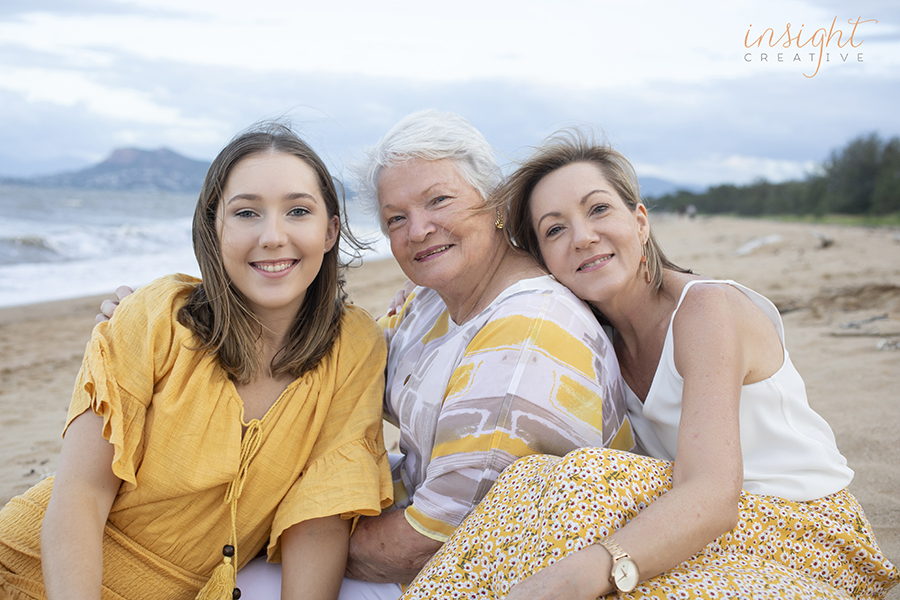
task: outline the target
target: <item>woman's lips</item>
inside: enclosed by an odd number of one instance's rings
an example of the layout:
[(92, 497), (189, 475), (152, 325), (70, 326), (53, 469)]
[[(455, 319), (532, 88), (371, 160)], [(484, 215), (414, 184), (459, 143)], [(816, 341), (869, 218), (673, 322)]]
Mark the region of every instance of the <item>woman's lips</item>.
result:
[(433, 256), (441, 253), (452, 247), (451, 243), (446, 245), (434, 246), (423, 251), (415, 255), (414, 260), (418, 261), (422, 261), (427, 259)]
[(253, 268), (268, 274), (276, 275), (286, 271), (299, 262), (297, 260), (289, 259), (283, 259), (285, 260), (269, 261), (259, 261), (250, 263)]
[(612, 258), (614, 254), (606, 254), (608, 255), (596, 256), (591, 258), (583, 262), (575, 271), (579, 272), (591, 271), (602, 266)]

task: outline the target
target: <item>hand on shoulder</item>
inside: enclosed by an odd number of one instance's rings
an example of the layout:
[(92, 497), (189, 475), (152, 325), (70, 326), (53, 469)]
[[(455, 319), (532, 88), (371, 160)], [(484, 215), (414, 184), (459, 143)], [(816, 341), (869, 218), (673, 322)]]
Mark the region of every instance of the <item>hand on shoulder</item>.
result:
[(101, 311), (95, 318), (95, 323), (99, 324), (100, 323), (109, 320), (113, 315), (121, 300), (135, 291), (130, 287), (122, 285), (115, 290), (116, 300), (106, 299), (101, 303), (100, 310)]
[(389, 317), (398, 313), (405, 303), (411, 292), (415, 289), (416, 285), (411, 280), (407, 280), (404, 284), (402, 288), (397, 291), (389, 303), (387, 310), (383, 317)]

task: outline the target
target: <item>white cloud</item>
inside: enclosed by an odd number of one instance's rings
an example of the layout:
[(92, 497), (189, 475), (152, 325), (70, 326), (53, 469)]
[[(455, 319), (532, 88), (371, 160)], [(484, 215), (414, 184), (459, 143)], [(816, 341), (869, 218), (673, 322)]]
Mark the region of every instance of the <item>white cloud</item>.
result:
[(80, 72), (34, 68), (13, 68), (0, 66), (0, 88), (21, 93), (29, 102), (46, 102), (66, 106), (82, 103), (92, 112), (116, 119), (155, 124), (167, 124), (182, 121), (178, 110), (172, 107), (161, 106), (150, 99), (146, 93), (134, 90), (122, 89), (113, 89), (93, 81)]
[(645, 163), (635, 165), (636, 170), (642, 175), (656, 177), (688, 185), (713, 185), (723, 182), (727, 182), (739, 185), (747, 184), (759, 179), (763, 179), (775, 183), (791, 180), (800, 180), (820, 169), (818, 162), (777, 159), (757, 156), (739, 155), (722, 155), (714, 153), (701, 157), (669, 160), (658, 163)]
[[(452, 4), (403, 0), (349, 0), (327, 3), (303, 3), (281, 0), (262, 0), (252, 3), (197, 0), (186, 6), (179, 0), (132, 0), (128, 3), (148, 13), (74, 16), (69, 14), (33, 13), (0, 25), (2, 43), (65, 56), (72, 60), (104, 62), (103, 53), (130, 54), (145, 59), (294, 73), (326, 73), (407, 79), (425, 82), (455, 82), (494, 78), (574, 89), (612, 89), (657, 80), (690, 82), (747, 77), (754, 72), (742, 59), (746, 29), (783, 28), (788, 21), (802, 21), (809, 28), (830, 25), (834, 12), (803, 1), (769, 2), (700, 0), (688, 3), (646, 0), (625, 3), (608, 0), (570, 0), (549, 4), (544, 0), (519, 0), (515, 3), (460, 0)], [(900, 59), (888, 42), (867, 41), (870, 57), (864, 68), (896, 67)]]
[[(854, 135), (867, 131), (900, 132), (900, 120), (887, 99), (896, 96), (900, 49), (896, 20), (881, 17), (886, 5), (866, 0), (851, 6), (846, 1), (708, 0), (559, 0), (459, 0), (451, 4), (408, 0), (337, 0), (331, 3), (261, 0), (118, 0), (114, 10), (33, 11), (0, 18), (0, 83), (5, 113), (0, 115), (0, 138), (18, 153), (23, 144), (8, 134), (27, 135), (22, 116), (39, 114), (46, 139), (91, 126), (90, 140), (82, 134), (54, 145), (67, 155), (108, 153), (110, 143), (173, 148), (208, 159), (232, 133), (256, 119), (306, 109), (332, 124), (312, 126), (315, 144), (340, 156), (373, 141), (403, 113), (428, 106), (461, 112), (483, 128), (503, 152), (516, 152), (567, 122), (592, 122), (606, 129), (632, 157), (655, 169), (653, 174), (685, 182), (745, 181), (757, 177), (780, 180), (794, 176)], [(810, 81), (802, 76), (809, 64), (744, 62), (746, 29), (782, 28), (789, 22), (818, 27), (857, 16), (880, 18), (875, 35), (864, 34), (864, 63), (834, 64)]]

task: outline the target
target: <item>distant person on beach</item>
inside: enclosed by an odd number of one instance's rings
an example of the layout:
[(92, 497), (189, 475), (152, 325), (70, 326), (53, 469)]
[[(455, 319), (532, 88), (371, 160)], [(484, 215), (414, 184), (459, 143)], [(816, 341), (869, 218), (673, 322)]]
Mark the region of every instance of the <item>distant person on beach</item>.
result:
[(0, 512), (0, 598), (125, 598), (208, 599), (240, 598), (234, 572), (262, 551), (284, 565), (281, 598), (336, 599), (346, 565), (352, 519), (376, 515), (392, 501), (389, 465), (383, 443), (381, 414), (386, 350), (381, 332), (369, 314), (344, 302), (338, 240), (353, 242), (341, 225), (340, 200), (333, 181), (321, 159), (286, 126), (272, 123), (256, 127), (234, 138), (213, 161), (199, 197), (193, 224), (194, 247), (203, 281), (177, 274), (159, 279), (124, 299), (111, 320), (95, 327), (77, 380), (66, 423), (58, 473), (10, 502)]
[(838, 450), (830, 426), (808, 405), (805, 387), (784, 346), (783, 324), (775, 306), (763, 296), (733, 281), (704, 279), (669, 262), (654, 238), (632, 166), (622, 155), (579, 134), (561, 134), (539, 149), (512, 174), (496, 197), (499, 204), (508, 203), (510, 235), (560, 282), (591, 304), (614, 329), (613, 341), (626, 387), (628, 410), (640, 454), (597, 448), (573, 451), (563, 458), (538, 455), (521, 459), (505, 470), (489, 493), (413, 583), (402, 598), (593, 599), (608, 593), (643, 598), (882, 598), (898, 581), (900, 574), (883, 556), (861, 507), (846, 488), (854, 475)]

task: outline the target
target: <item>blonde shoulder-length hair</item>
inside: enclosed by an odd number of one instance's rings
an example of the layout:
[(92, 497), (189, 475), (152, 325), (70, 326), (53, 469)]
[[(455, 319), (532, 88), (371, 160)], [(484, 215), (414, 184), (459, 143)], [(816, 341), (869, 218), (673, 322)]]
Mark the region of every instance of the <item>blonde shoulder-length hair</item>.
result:
[[(586, 163), (596, 165), (630, 210), (634, 212), (641, 201), (637, 176), (631, 164), (623, 155), (606, 144), (594, 142), (588, 134), (577, 129), (559, 131), (549, 138), (509, 176), (497, 192), (507, 206), (509, 235), (513, 243), (526, 251), (544, 265), (543, 259), (532, 221), (530, 203), (533, 190), (544, 177), (561, 168), (574, 163)], [(644, 247), (652, 284), (656, 291), (661, 287), (663, 268), (687, 273), (692, 271), (677, 266), (668, 259), (656, 239), (651, 228)]]

